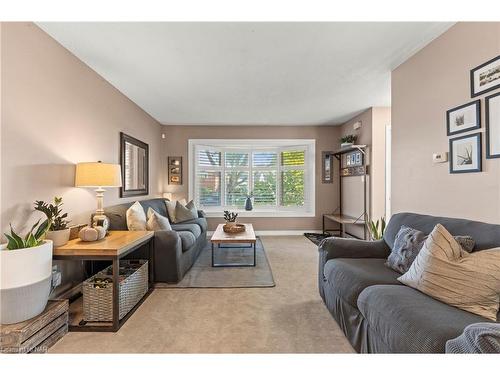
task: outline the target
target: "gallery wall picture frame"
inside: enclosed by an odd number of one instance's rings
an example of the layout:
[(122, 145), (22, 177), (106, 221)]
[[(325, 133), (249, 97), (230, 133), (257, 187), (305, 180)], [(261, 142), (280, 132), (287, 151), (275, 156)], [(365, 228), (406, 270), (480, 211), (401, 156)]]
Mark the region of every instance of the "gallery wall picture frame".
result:
[(486, 117), (486, 159), (500, 158), (500, 92), (489, 96), (485, 97)]
[(333, 152), (329, 151), (323, 151), (322, 154), (322, 182), (325, 183), (333, 183)]
[(173, 156), (175, 157), (168, 157), (168, 184), (171, 185), (182, 185), (182, 157), (178, 156)]
[(477, 100), (461, 105), (451, 109), (446, 112), (447, 134), (449, 136), (481, 128), (481, 102), (479, 98)]
[(454, 174), (457, 173), (463, 173), (482, 172), (482, 149), (481, 132), (449, 139), (449, 153), (450, 173)]
[(500, 54), (492, 59), (476, 67), (470, 71), (471, 97), (475, 97), (498, 88), (500, 87)]

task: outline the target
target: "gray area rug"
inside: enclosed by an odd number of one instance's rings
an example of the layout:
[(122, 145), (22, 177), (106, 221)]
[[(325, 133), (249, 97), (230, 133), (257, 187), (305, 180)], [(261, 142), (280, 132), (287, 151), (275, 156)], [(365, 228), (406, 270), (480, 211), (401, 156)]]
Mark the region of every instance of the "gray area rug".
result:
[[(256, 248), (256, 267), (211, 267), (211, 245), (210, 240), (201, 253), (194, 265), (179, 283), (175, 284), (158, 283), (154, 286), (158, 288), (247, 288), (274, 287), (275, 283), (272, 273), (264, 248), (260, 239), (257, 239)], [(252, 263), (253, 259), (253, 248), (235, 249), (230, 249), (226, 248), (222, 249), (215, 247), (215, 263)]]

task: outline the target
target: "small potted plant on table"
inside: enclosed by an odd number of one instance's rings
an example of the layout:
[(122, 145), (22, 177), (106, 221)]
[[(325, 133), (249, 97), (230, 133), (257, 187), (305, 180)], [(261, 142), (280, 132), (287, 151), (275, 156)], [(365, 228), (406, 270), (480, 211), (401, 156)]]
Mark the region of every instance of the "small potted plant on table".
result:
[(224, 218), (226, 222), (226, 224), (228, 228), (232, 227), (236, 225), (236, 220), (238, 216), (238, 213), (234, 212), (226, 211), (224, 211)]
[(45, 213), (47, 217), (48, 226), (49, 230), (46, 237), (53, 241), (53, 246), (57, 247), (65, 245), (69, 241), (70, 229), (68, 226), (69, 222), (67, 219), (68, 214), (62, 212), (62, 197), (54, 197), (54, 204), (50, 204), (43, 201), (35, 201), (35, 210)]

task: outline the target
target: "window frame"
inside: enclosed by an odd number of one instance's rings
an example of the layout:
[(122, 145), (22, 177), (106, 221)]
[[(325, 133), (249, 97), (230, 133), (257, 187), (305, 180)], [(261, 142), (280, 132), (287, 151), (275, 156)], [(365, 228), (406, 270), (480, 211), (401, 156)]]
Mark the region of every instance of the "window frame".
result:
[[(260, 171), (276, 171), (276, 204), (267, 206), (254, 206), (253, 210), (249, 211), (233, 206), (198, 207), (204, 210), (208, 217), (220, 217), (225, 209), (238, 212), (241, 217), (315, 217), (315, 160), (315, 139), (292, 139), (288, 140), (274, 139), (250, 139), (246, 140), (236, 139), (189, 139), (188, 148), (189, 200), (194, 199), (197, 205), (196, 188), (196, 181), (199, 170), (212, 171), (221, 171), (221, 179), (220, 198), (223, 205), (226, 200), (226, 171), (248, 171), (249, 176), (248, 181), (249, 191), (254, 189), (254, 173)], [(304, 169), (304, 207), (291, 207), (281, 206), (281, 173), (286, 170)], [(197, 158), (197, 153), (200, 149), (221, 152), (221, 166), (214, 166), (200, 167), (196, 164)], [(253, 167), (253, 152), (273, 151), (277, 153), (277, 167)], [(300, 151), (305, 150), (305, 160), (303, 166), (281, 166), (281, 152), (286, 151)], [(226, 167), (225, 152), (233, 152), (231, 151), (248, 153), (248, 167), (240, 167), (234, 168)]]

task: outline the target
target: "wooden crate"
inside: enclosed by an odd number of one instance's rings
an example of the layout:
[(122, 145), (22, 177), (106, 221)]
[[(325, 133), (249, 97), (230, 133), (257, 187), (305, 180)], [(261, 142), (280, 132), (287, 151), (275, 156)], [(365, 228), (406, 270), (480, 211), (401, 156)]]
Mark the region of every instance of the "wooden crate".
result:
[(45, 310), (38, 316), (26, 321), (14, 324), (6, 325), (0, 325), (0, 353), (44, 353), (68, 331), (68, 300), (50, 300)]

